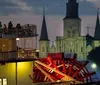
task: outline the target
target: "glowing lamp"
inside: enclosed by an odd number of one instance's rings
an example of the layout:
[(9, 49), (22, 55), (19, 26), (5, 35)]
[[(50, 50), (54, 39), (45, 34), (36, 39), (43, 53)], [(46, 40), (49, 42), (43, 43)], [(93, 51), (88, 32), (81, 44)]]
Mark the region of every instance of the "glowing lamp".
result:
[(16, 38), (17, 41), (21, 39), (17, 38)]
[(96, 67), (98, 66), (94, 63), (90, 66), (94, 69), (98, 68)]
[(39, 52), (39, 50), (36, 50), (36, 52)]

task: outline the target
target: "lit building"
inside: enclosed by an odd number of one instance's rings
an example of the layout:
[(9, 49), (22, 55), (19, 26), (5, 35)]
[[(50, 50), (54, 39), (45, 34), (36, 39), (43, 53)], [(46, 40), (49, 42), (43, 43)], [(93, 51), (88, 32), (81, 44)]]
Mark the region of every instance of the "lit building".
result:
[[(20, 44), (20, 41), (23, 45), (23, 41), (21, 42), (21, 39), (28, 39), (28, 38), (30, 39), (34, 37), (37, 37), (37, 30), (36, 25), (30, 25), (32, 26), (28, 25), (29, 26), (31, 27), (29, 28), (25, 28), (21, 26), (18, 23), (16, 27), (13, 27), (13, 25), (7, 26), (10, 27), (6, 29), (2, 27), (2, 29), (0, 29), (1, 38), (0, 39), (0, 70), (1, 68), (0, 73), (0, 85), (33, 85), (33, 81), (31, 80), (30, 75), (33, 77), (33, 67), (34, 57), (36, 57), (36, 49), (31, 48), (27, 47), (27, 49), (18, 44), (19, 42)], [(28, 43), (26, 42), (26, 44), (30, 44)], [(33, 40), (32, 42), (34, 42)], [(10, 23), (11, 25), (11, 22)], [(24, 42), (25, 44), (25, 41)]]
[(40, 52), (39, 50), (40, 55), (38, 56), (43, 57), (47, 57), (48, 52), (49, 53), (64, 52), (65, 54), (68, 53), (66, 54), (70, 53), (68, 54), (73, 53), (77, 53), (79, 61), (80, 60), (85, 60), (88, 58), (86, 57), (91, 50), (96, 47), (100, 45), (100, 40), (99, 42), (100, 36), (100, 31), (97, 30), (100, 30), (99, 18), (99, 14), (97, 11), (97, 19), (95, 31), (95, 36), (93, 37), (90, 36), (89, 33), (85, 36), (81, 36), (81, 21), (82, 21), (80, 17), (79, 18), (78, 9), (78, 4), (76, 0), (68, 0), (67, 7), (66, 6), (67, 10), (66, 15), (64, 19), (63, 20), (63, 36), (57, 36), (56, 39), (56, 45), (54, 45), (50, 47), (48, 35), (47, 30), (45, 18), (45, 14), (44, 13), (43, 19), (43, 23), (42, 25), (40, 39), (39, 44), (39, 48)]

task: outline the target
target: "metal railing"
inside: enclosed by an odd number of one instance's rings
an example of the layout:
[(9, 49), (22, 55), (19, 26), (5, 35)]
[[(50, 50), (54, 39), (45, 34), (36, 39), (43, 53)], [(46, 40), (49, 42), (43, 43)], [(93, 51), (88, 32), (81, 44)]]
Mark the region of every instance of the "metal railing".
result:
[(24, 28), (19, 29), (12, 27), (14, 28), (6, 29), (0, 29), (0, 37), (12, 37), (10, 36), (19, 37), (33, 37), (37, 36), (37, 29), (35, 28), (23, 29)]
[(14, 59), (16, 59), (18, 55), (17, 51), (13, 52), (0, 52), (0, 61), (4, 61)]

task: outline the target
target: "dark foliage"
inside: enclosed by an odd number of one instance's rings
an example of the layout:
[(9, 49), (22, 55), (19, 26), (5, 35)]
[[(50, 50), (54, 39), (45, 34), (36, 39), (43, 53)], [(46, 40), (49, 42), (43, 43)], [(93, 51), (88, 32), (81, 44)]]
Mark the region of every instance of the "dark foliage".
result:
[(97, 47), (93, 49), (89, 52), (88, 56), (87, 56), (89, 60), (91, 60), (98, 64), (100, 67), (100, 46), (98, 47)]

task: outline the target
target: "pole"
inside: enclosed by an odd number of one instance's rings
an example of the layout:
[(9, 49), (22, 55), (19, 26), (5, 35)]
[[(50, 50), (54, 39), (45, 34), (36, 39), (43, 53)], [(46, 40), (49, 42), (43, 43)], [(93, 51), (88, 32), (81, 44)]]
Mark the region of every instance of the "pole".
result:
[(17, 60), (16, 62), (16, 85), (17, 85)]
[(61, 51), (61, 37), (60, 39), (60, 53)]
[(36, 54), (35, 52), (36, 58), (38, 58), (37, 53), (38, 55), (37, 48), (37, 35), (36, 38)]
[(24, 37), (24, 50), (26, 47), (26, 41)]
[(36, 51), (37, 49), (37, 35), (36, 37)]

